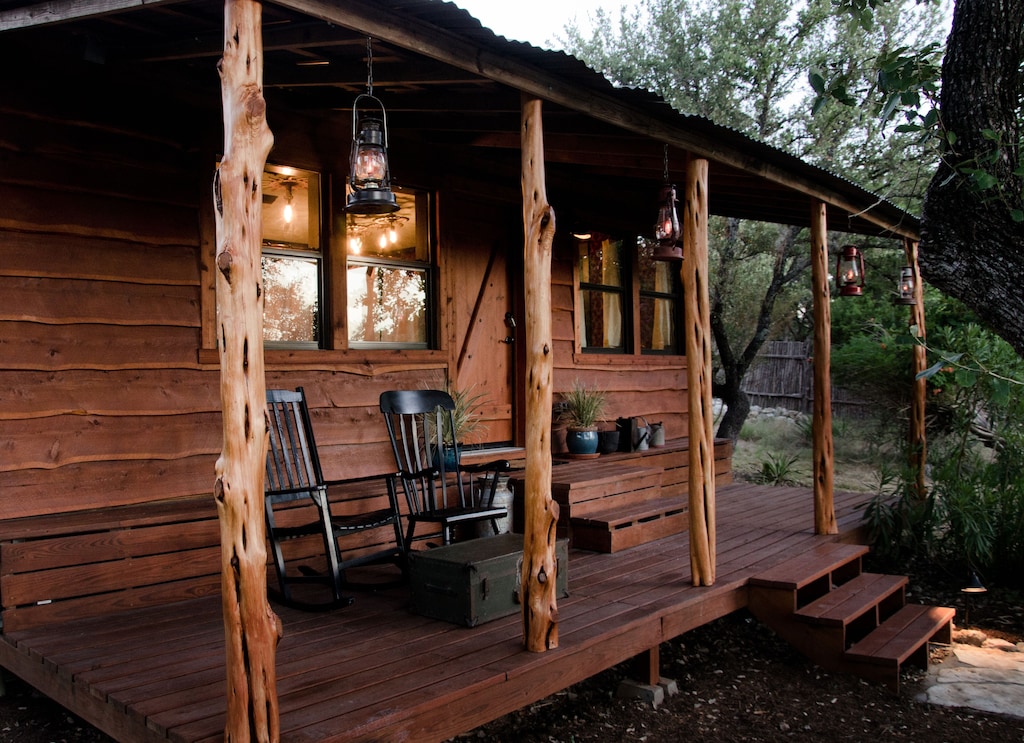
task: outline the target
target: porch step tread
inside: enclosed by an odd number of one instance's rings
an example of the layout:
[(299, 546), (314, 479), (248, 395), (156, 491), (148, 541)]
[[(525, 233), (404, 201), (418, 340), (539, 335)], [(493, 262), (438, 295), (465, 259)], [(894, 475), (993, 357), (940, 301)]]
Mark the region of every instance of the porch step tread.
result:
[(621, 528), (640, 522), (647, 521), (687, 511), (688, 506), (686, 502), (677, 498), (659, 498), (632, 504), (612, 506), (580, 517), (573, 516), (572, 521), (574, 526), (580, 525), (593, 526), (607, 525), (609, 529)]
[(811, 549), (795, 557), (784, 561), (750, 578), (749, 584), (753, 586), (796, 591), (819, 579), (829, 575), (833, 571), (859, 560), (869, 552), (869, 546), (832, 542), (816, 545)]
[(862, 573), (847, 582), (836, 587), (820, 598), (797, 610), (793, 616), (809, 623), (836, 626), (844, 626), (864, 615), (895, 595), (899, 594), (901, 605), (903, 591), (908, 582), (907, 577), (870, 573)]
[(575, 548), (600, 552), (613, 553), (672, 535), (684, 532), (688, 527), (688, 513), (685, 507), (639, 518), (635, 516), (630, 520), (621, 520), (613, 524), (603, 521), (596, 521), (588, 519), (572, 519), (572, 544)]
[(941, 641), (947, 642), (951, 623), (955, 613), (954, 608), (908, 604), (884, 621), (872, 632), (847, 650), (844, 657), (848, 661), (898, 667), (924, 645), (942, 633)]

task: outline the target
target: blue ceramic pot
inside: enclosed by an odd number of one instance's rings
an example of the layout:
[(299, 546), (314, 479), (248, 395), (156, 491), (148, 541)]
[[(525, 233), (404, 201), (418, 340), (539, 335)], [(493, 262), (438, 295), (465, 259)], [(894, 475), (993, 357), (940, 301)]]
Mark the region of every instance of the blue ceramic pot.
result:
[(566, 433), (566, 444), (570, 454), (593, 454), (597, 452), (599, 439), (597, 430), (579, 430), (569, 429)]

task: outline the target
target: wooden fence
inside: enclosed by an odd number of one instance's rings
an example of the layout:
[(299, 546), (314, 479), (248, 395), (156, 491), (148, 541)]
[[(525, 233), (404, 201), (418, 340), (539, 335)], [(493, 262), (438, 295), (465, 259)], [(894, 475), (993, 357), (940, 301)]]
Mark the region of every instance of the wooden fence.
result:
[[(751, 405), (791, 409), (810, 414), (813, 404), (812, 343), (800, 341), (770, 341), (765, 345), (743, 380), (742, 389), (750, 398)], [(832, 386), (832, 412), (835, 417), (865, 418), (870, 412), (869, 404), (843, 388)]]

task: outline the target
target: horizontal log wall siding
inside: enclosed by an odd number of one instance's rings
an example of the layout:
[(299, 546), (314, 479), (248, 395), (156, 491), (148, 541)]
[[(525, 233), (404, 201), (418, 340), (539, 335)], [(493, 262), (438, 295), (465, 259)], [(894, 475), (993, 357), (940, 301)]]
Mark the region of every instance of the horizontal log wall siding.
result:
[[(200, 362), (201, 328), (200, 205), (210, 190), (218, 131), (197, 131), (197, 122), (217, 124), (217, 111), (131, 106), (123, 99), (100, 99), (104, 86), (84, 80), (79, 95), (18, 91), (10, 81), (0, 108), (0, 330), (4, 351), (0, 364), (0, 430), (0, 519), (209, 496), (221, 444), (218, 368)], [(377, 404), (381, 390), (420, 386), (454, 368), (463, 346), (463, 334), (442, 330), (443, 351), (420, 355), (388, 353), (386, 362), (372, 363), (365, 354), (308, 365), (300, 360), (268, 365), (268, 388), (306, 388), (326, 477), (337, 479), (384, 473), (393, 466)], [(554, 277), (555, 390), (568, 390), (575, 378), (609, 392), (608, 419), (633, 414), (664, 423), (668, 439), (686, 436), (685, 367), (664, 358), (574, 354), (573, 261), (565, 245), (555, 251)], [(482, 213), (487, 225), (442, 225), (439, 245), (450, 266), (442, 274), (442, 291), (477, 291), (450, 269), (464, 251), (486, 252), (490, 245), (478, 238), (498, 221), (511, 233), (518, 225), (519, 204), (494, 202)], [(309, 126), (285, 128), (271, 159), (316, 168)], [(488, 353), (469, 353), (470, 361), (486, 365)], [(502, 241), (521, 251), (521, 234)], [(140, 118), (147, 110), (164, 110), (164, 117)], [(471, 379), (484, 376), (479, 369), (462, 370)], [(456, 307), (441, 313), (450, 321)], [(470, 190), (462, 182), (452, 193)]]
[[(177, 121), (165, 137), (155, 136), (88, 101), (67, 111), (36, 97), (13, 95), (5, 101), (0, 123), (0, 330), (4, 351), (0, 364), (0, 436), (4, 453), (0, 463), (0, 518), (6, 519), (210, 495), (222, 441), (218, 367), (199, 363), (200, 332), (199, 201), (208, 196), (214, 163), (196, 155), (199, 135)], [(393, 468), (376, 402), (381, 389), (421, 385), (426, 372), (391, 362), (386, 373), (357, 375), (314, 369), (270, 370), (267, 387), (306, 387), (327, 478), (361, 477)]]

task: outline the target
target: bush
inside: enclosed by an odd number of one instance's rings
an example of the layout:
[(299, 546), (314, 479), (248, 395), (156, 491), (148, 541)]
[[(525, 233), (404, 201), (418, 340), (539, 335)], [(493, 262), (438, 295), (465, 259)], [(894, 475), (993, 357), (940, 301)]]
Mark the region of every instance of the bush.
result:
[(1006, 585), (1024, 586), (1024, 403), (1021, 392), (1024, 381), (1024, 363), (1006, 344), (977, 325), (966, 323), (934, 333), (943, 344), (958, 351), (933, 353), (934, 363), (927, 373), (931, 393), (929, 454), (931, 487), (924, 496), (916, 492), (914, 472), (882, 476), (877, 494), (867, 508), (866, 517), (877, 555), (901, 563), (923, 556), (960, 575), (969, 567)]

